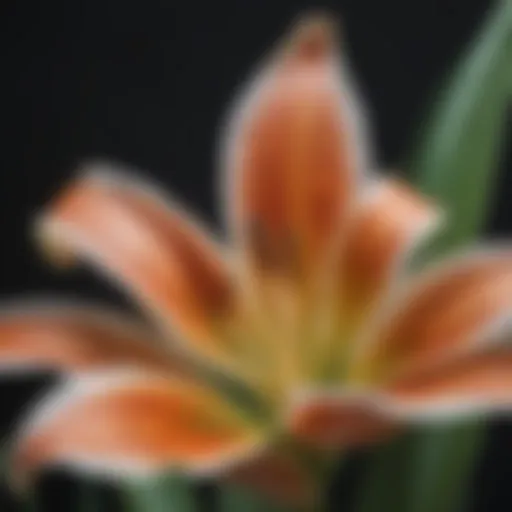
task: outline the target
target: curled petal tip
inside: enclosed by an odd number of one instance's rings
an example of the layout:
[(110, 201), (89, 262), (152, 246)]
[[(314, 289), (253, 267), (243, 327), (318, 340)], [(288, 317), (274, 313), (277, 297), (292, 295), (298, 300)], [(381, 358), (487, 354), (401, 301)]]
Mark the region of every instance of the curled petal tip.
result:
[(53, 223), (43, 214), (34, 223), (32, 232), (32, 236), (38, 249), (40, 249), (46, 259), (57, 268), (62, 269), (67, 269), (73, 266), (75, 262), (75, 256), (68, 249), (62, 239), (58, 226)]
[(337, 27), (333, 17), (325, 13), (320, 13), (316, 12), (301, 16), (292, 29), (289, 48), (292, 55), (301, 59), (309, 60), (313, 60), (321, 59), (332, 54), (336, 47)]
[(110, 479), (152, 476), (172, 468), (197, 476), (208, 476), (229, 470), (231, 466), (249, 459), (257, 453), (262, 443), (261, 434), (231, 409), (231, 405), (221, 397), (200, 386), (185, 380), (163, 378), (156, 374), (122, 370), (118, 372), (98, 372), (70, 380), (56, 393), (49, 395), (22, 425), (15, 443), (15, 451), (11, 467), (11, 486), (22, 489), (39, 475), (42, 470), (59, 467), (73, 472), (88, 473)]

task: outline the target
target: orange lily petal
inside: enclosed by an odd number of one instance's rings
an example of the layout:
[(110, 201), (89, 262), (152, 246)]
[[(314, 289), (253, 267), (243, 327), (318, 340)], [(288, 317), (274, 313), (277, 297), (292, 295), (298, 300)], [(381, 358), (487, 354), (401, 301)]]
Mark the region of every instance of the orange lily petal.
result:
[(366, 354), (368, 368), (384, 376), (415, 372), (418, 368), (427, 367), (455, 354), (471, 351), (485, 343), (496, 339), (510, 318), (512, 302), (512, 253), (508, 250), (489, 250), (481, 254), (473, 255), (464, 259), (457, 259), (419, 279), (417, 283), (391, 306), (390, 315), (381, 326), (376, 343), (368, 347)]
[(416, 419), (423, 420), (434, 419), (449, 420), (460, 416), (480, 414), (491, 412), (510, 411), (512, 407), (512, 350), (503, 347), (493, 350), (488, 350), (482, 353), (475, 353), (458, 358), (414, 375), (397, 380), (386, 388), (391, 406), (390, 410), (406, 419)]
[(351, 395), (340, 393), (312, 395), (292, 409), (289, 424), (290, 431), (299, 439), (319, 448), (330, 449), (344, 447), (354, 447), (384, 441), (400, 431), (408, 422), (448, 422), (471, 416), (482, 416), (489, 413), (510, 412), (512, 408), (512, 350), (508, 347), (492, 347), (448, 359), (439, 364), (394, 379), (379, 389), (375, 388)]
[(440, 211), (434, 205), (401, 182), (393, 179), (386, 179), (369, 187), (367, 196), (359, 202), (354, 212), (344, 245), (341, 266), (341, 292), (344, 302), (344, 321), (357, 325), (390, 289), (405, 265), (407, 258), (418, 245), (438, 226), (441, 219)]
[(30, 306), (26, 303), (13, 307), (6, 308), (0, 315), (0, 364), (4, 370), (48, 369), (69, 372), (79, 372), (88, 371), (92, 368), (120, 365), (141, 366), (163, 371), (177, 370), (179, 365), (176, 361), (171, 361), (169, 354), (155, 344), (155, 337), (132, 321), (126, 319), (119, 315), (84, 306), (54, 305), (42, 302)]
[(207, 474), (221, 470), (251, 455), (260, 442), (260, 434), (250, 427), (227, 402), (208, 390), (185, 381), (179, 381), (141, 374), (118, 373), (109, 375), (91, 374), (84, 378), (71, 381), (39, 408), (23, 430), (17, 445), (14, 461), (14, 475), (18, 485), (23, 485), (32, 473), (46, 466), (62, 465), (72, 469), (96, 471), (105, 475), (142, 474), (174, 468), (196, 474)]
[(325, 449), (336, 449), (346, 447), (356, 447), (383, 441), (398, 430), (396, 422), (386, 418), (375, 405), (372, 395), (319, 392), (302, 399), (294, 405), (290, 413), (288, 425), (291, 432), (299, 439), (315, 447)]
[(232, 296), (228, 271), (218, 252), (204, 233), (177, 208), (169, 207), (155, 191), (142, 184), (101, 167), (70, 186), (56, 199), (51, 209), (43, 216), (41, 224), (43, 240), (62, 259), (76, 254), (91, 260), (126, 286), (166, 323), (171, 318), (177, 328), (203, 350), (215, 351), (220, 349), (217, 329), (228, 313)]
[(234, 208), (231, 214), (235, 230), (247, 248), (251, 268), (282, 277), (301, 278), (319, 270), (332, 250), (353, 193), (356, 175), (362, 166), (359, 156), (360, 144), (352, 96), (347, 92), (348, 84), (341, 81), (340, 58), (336, 50), (336, 38), (330, 22), (315, 17), (304, 21), (294, 31), (290, 39), (266, 67), (243, 98), (228, 127), (228, 143), (225, 156), (232, 197), (229, 201)]

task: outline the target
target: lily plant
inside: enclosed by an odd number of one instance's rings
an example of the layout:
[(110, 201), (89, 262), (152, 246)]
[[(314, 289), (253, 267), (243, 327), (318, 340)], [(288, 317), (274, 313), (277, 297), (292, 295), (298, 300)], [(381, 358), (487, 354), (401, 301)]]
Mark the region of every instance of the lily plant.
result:
[(220, 147), (223, 196), (221, 202), (227, 218), (227, 241), (218, 241), (181, 205), (141, 178), (106, 163), (88, 163), (37, 220), (37, 234), (49, 256), (63, 267), (82, 259), (98, 268), (139, 302), (147, 321), (133, 320), (99, 306), (46, 302), (16, 305), (6, 309), (0, 318), (0, 360), (5, 368), (50, 368), (65, 372), (69, 377), (31, 412), (14, 440), (11, 473), (14, 484), (26, 487), (37, 471), (54, 464), (111, 478), (141, 477), (171, 470), (194, 476), (229, 480), (261, 490), (273, 500), (301, 509), (320, 510), (330, 461), (340, 452), (395, 437), (410, 425), (456, 421), (462, 417), (509, 411), (512, 404), (512, 349), (506, 338), (512, 300), (512, 251), (501, 243), (456, 256), (417, 273), (413, 256), (444, 222), (443, 208), (399, 179), (376, 171), (366, 117), (343, 57), (336, 29), (328, 18), (313, 16), (304, 18), (265, 60), (240, 95), (228, 117)]

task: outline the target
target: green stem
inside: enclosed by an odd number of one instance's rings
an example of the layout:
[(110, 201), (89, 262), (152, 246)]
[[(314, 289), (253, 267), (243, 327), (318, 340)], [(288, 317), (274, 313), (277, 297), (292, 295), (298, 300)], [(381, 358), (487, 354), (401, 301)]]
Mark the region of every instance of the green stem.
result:
[[(411, 474), (414, 478), (410, 486), (409, 505), (406, 512), (454, 511), (463, 510), (467, 488), (477, 462), (485, 436), (485, 430), (480, 422), (474, 422), (469, 424), (457, 425), (450, 427), (424, 429), (415, 446), (415, 457), (416, 463)], [(435, 493), (433, 486), (435, 482)]]
[(223, 488), (219, 498), (219, 508), (221, 512), (280, 512), (291, 512), (291, 510), (270, 502), (269, 500), (255, 492), (250, 490), (235, 486), (227, 486)]
[(149, 482), (133, 484), (125, 487), (124, 494), (124, 511), (129, 512), (168, 512), (171, 510), (176, 510), (180, 512), (196, 512), (197, 509), (194, 492), (189, 483), (177, 476), (154, 479)]
[(336, 463), (339, 463), (339, 458), (332, 454), (328, 456), (318, 456), (318, 454), (298, 445), (288, 438), (282, 440), (282, 447), (284, 453), (293, 454), (296, 462), (308, 471), (315, 494), (314, 502), (290, 506), (273, 503), (269, 498), (255, 490), (239, 487), (235, 485), (226, 485), (222, 487), (220, 495), (219, 510), (225, 512), (323, 512), (328, 510), (328, 496), (329, 486)]
[(412, 434), (408, 434), (376, 449), (375, 453), (369, 458), (367, 472), (363, 481), (362, 491), (356, 504), (356, 512), (392, 512), (405, 510), (404, 482), (408, 482), (410, 473), (409, 460), (407, 456), (413, 447), (414, 440)]

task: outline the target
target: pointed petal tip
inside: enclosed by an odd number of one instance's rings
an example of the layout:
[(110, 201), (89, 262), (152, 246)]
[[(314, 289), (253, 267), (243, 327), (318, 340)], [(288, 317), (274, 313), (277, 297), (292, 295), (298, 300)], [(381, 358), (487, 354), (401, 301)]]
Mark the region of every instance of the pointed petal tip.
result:
[(324, 12), (311, 12), (302, 15), (296, 20), (290, 32), (289, 47), (290, 51), (295, 57), (306, 60), (318, 60), (332, 54), (337, 45), (336, 40), (338, 36), (338, 25), (334, 17), (328, 13)]

